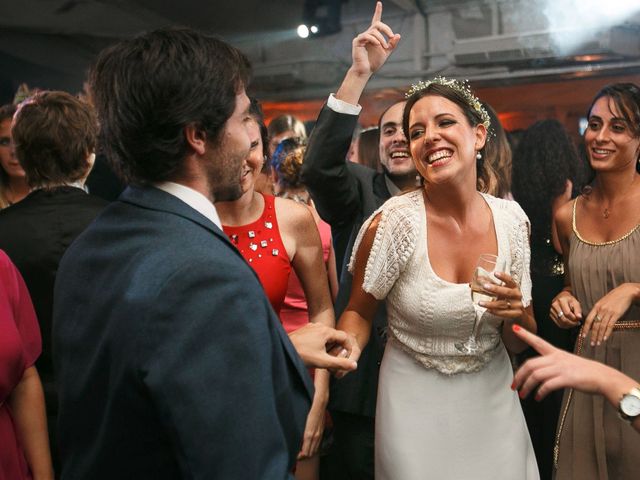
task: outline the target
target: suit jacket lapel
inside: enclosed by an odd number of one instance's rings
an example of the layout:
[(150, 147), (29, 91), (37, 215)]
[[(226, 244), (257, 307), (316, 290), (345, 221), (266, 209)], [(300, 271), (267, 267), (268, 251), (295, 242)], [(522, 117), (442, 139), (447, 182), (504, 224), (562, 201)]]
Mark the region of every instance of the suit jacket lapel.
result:
[[(163, 211), (186, 218), (210, 231), (230, 246), (233, 246), (223, 231), (206, 217), (178, 198), (166, 192), (156, 188), (150, 187), (142, 187), (128, 186), (120, 196), (118, 200), (128, 203), (134, 204), (149, 209)], [(238, 250), (234, 247), (234, 251)]]

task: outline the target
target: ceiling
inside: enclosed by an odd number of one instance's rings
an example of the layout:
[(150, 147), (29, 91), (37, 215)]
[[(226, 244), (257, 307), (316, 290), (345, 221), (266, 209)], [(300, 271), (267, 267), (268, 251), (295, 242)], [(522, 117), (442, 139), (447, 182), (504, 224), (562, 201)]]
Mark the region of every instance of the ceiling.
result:
[[(0, 0), (0, 101), (9, 101), (20, 83), (27, 82), (30, 86), (74, 92), (81, 90), (86, 70), (97, 53), (105, 46), (138, 33), (169, 25), (187, 25), (222, 37), (246, 52), (254, 67), (254, 88), (262, 99), (274, 101), (319, 99), (336, 88), (350, 61), (350, 47), (352, 36), (368, 27), (374, 0), (349, 0), (342, 3), (342, 32), (322, 38), (302, 40), (293, 33), (302, 18), (303, 0), (19, 0)], [(403, 36), (399, 49), (371, 83), (373, 91), (401, 88), (417, 79), (440, 74), (463, 76), (484, 87), (518, 84), (536, 79), (556, 79), (615, 74), (638, 75), (640, 69), (640, 1), (617, 0), (604, 9), (600, 0), (425, 0), (386, 0), (382, 18)], [(616, 5), (630, 5), (624, 15), (608, 18)], [(571, 47), (563, 46), (562, 41), (580, 39)], [(594, 25), (605, 17), (608, 23)]]

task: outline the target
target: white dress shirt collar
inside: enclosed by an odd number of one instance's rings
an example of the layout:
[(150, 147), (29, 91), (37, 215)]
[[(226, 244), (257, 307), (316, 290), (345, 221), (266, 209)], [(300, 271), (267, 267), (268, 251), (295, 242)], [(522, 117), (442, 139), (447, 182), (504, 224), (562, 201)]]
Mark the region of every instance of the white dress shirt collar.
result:
[(176, 197), (207, 218), (222, 230), (222, 225), (216, 209), (213, 203), (211, 203), (209, 199), (197, 191), (184, 185), (172, 182), (160, 182), (153, 185), (157, 188)]

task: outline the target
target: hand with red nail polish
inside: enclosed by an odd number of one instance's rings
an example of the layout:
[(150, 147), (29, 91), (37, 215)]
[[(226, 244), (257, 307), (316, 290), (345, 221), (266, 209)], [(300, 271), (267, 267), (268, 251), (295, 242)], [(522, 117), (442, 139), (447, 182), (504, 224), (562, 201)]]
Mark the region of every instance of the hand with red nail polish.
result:
[[(602, 394), (616, 409), (621, 396), (633, 388), (638, 386), (638, 382), (619, 371), (598, 362), (579, 357), (575, 355), (555, 347), (534, 334), (514, 325), (513, 330), (518, 337), (537, 351), (541, 356), (530, 359), (516, 372), (512, 385), (512, 389), (517, 389), (520, 398), (524, 398), (532, 391), (536, 390), (535, 399), (539, 401), (546, 397), (550, 392), (562, 388), (573, 388), (588, 393)], [(632, 425), (636, 430), (640, 431), (640, 416)]]

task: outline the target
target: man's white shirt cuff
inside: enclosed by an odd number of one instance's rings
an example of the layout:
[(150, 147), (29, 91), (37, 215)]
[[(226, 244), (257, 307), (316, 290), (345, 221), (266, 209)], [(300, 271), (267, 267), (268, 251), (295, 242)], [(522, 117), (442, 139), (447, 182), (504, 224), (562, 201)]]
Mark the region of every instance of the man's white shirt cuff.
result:
[(354, 105), (336, 98), (332, 92), (327, 101), (327, 106), (332, 110), (337, 113), (353, 115), (359, 115), (362, 109), (362, 105)]

